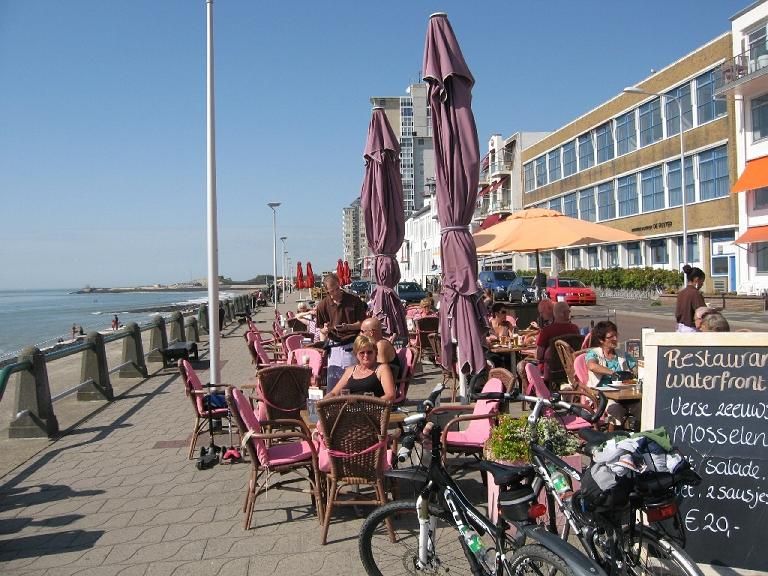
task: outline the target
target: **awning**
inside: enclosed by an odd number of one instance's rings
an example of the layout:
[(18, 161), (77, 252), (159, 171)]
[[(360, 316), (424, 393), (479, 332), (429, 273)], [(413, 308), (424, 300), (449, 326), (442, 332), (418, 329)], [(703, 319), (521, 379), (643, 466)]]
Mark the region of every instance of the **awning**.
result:
[(504, 176), (492, 184), (489, 192), (493, 192), (499, 188), (506, 181), (507, 177), (505, 176)]
[(504, 220), (508, 216), (509, 212), (498, 212), (490, 215), (486, 217), (480, 225), (480, 229), (486, 229)]
[(736, 239), (734, 243), (745, 244), (764, 242), (768, 242), (768, 226), (757, 226), (748, 228), (746, 232)]
[(732, 192), (735, 193), (762, 188), (768, 186), (768, 155), (760, 158), (748, 161), (744, 171), (732, 189)]
[(491, 187), (492, 185), (488, 184), (490, 185), (485, 185), (478, 193), (478, 197), (477, 195), (478, 200), (485, 196), (486, 195), (491, 191)]

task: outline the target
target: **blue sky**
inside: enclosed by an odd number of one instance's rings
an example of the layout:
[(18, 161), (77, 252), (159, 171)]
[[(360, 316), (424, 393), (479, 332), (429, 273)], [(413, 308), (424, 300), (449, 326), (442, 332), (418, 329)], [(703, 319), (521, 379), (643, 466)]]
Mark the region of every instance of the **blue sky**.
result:
[[(428, 15), (446, 10), (476, 81), (473, 106), (482, 150), (490, 134), (555, 129), (731, 28), (729, 17), (750, 3), (745, 0), (693, 0), (628, 2), (583, 0), (469, 2), (465, 0), (367, 2), (359, 0), (277, 2), (241, 0), (215, 0), (215, 28), (219, 261), (220, 273), (238, 279), (272, 271), (272, 223), (267, 201), (279, 200), (278, 235), (285, 235), (291, 260), (312, 261), (315, 272), (333, 266), (341, 253), (341, 210), (359, 194), (363, 171), (362, 154), (370, 112), (370, 96), (403, 95), (408, 84), (419, 79)], [(183, 281), (206, 276), (205, 62), (205, 0), (0, 0), (0, 214), (0, 289), (130, 285)]]

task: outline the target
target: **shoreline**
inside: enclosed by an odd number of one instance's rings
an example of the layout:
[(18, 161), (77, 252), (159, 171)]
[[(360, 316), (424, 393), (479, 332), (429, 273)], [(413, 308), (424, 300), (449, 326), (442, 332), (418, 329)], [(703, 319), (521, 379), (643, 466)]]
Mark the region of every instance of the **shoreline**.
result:
[[(85, 288), (71, 292), (69, 294), (90, 294), (142, 292), (152, 293), (161, 292), (207, 292), (208, 288), (204, 286), (194, 285), (172, 285), (170, 286), (151, 286), (129, 287), (115, 287)], [(249, 291), (267, 288), (262, 285), (233, 284), (219, 286), (219, 291)]]

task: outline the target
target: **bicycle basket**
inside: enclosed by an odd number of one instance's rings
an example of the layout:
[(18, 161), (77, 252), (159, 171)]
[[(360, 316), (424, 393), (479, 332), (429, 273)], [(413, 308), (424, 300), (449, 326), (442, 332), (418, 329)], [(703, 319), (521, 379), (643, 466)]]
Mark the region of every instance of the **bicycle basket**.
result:
[[(628, 506), (630, 493), (632, 489), (632, 481), (626, 477), (616, 477), (603, 465), (594, 465), (582, 474), (580, 491), (582, 503), (590, 511), (600, 512), (620, 509)], [(613, 485), (606, 489), (601, 488), (593, 474), (600, 474), (608, 472), (614, 480)], [(597, 471), (592, 471), (597, 467)]]

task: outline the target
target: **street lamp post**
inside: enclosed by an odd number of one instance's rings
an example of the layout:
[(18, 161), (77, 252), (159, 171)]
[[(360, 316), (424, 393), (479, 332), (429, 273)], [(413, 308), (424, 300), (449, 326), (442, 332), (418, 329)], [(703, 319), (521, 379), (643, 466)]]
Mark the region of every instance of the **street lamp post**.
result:
[(277, 252), (276, 243), (277, 243), (276, 220), (276, 209), (280, 206), (281, 202), (270, 202), (266, 205), (272, 209), (273, 213), (273, 300), (275, 313), (277, 312), (278, 300), (278, 293), (276, 279), (277, 281), (277, 262), (276, 258)]
[(287, 255), (286, 244), (287, 237), (283, 235), (280, 239), (282, 243), (283, 252), (282, 265), (282, 303), (285, 304), (286, 280), (286, 259)]
[[(687, 203), (685, 178), (683, 114), (682, 103), (679, 97), (664, 93), (659, 93), (648, 91), (635, 87), (627, 87), (622, 91), (626, 93), (656, 96), (673, 100), (676, 104), (678, 108), (680, 125), (679, 130), (680, 154), (681, 186), (681, 197), (683, 245), (682, 255), (683, 264), (688, 264), (687, 229)], [(685, 284), (685, 278), (682, 283)]]

